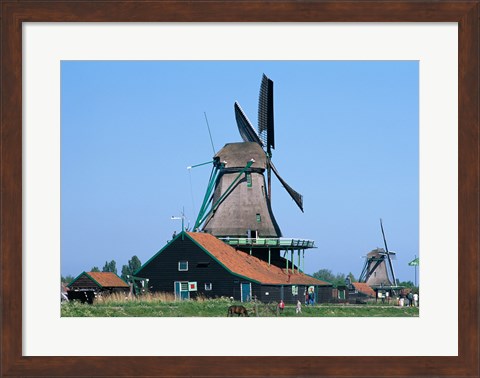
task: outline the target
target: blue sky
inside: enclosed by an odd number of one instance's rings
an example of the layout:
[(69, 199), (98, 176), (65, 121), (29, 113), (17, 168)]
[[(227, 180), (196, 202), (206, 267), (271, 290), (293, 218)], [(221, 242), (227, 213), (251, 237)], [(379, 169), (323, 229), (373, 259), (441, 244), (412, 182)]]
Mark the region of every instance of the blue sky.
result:
[(398, 253), (394, 271), (400, 280), (414, 280), (414, 269), (406, 264), (418, 254), (419, 235), (418, 202), (418, 111), (418, 61), (181, 61), (129, 61), (63, 61), (61, 67), (61, 274), (74, 276), (95, 266), (102, 267), (106, 261), (115, 260), (119, 270), (135, 254), (144, 262), (163, 247), (174, 231), (181, 229), (181, 222), (169, 218), (179, 216), (184, 206), (186, 216), (193, 226), (212, 168), (207, 165), (189, 171), (185, 167), (212, 160), (213, 152), (204, 115), (206, 111), (216, 151), (228, 142), (241, 142), (234, 116), (233, 105), (237, 100), (256, 128), (259, 86), (263, 72), (274, 81), (275, 134), (276, 148), (273, 152), (273, 161), (284, 179), (304, 197), (304, 214), (300, 211), (278, 181), (273, 180), (272, 197), (273, 211), (285, 237), (314, 239), (318, 248), (306, 252), (305, 271), (310, 274), (324, 268), (340, 273), (352, 272), (358, 278), (367, 252), (383, 245), (379, 219), (383, 219), (389, 249)]

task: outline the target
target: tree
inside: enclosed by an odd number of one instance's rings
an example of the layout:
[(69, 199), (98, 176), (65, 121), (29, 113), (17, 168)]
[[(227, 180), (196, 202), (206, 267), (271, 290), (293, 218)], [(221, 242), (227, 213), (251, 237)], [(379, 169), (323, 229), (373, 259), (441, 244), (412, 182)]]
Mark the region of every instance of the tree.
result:
[[(313, 277), (323, 281), (326, 281), (331, 283), (335, 286), (341, 286), (345, 285), (345, 279), (346, 277), (344, 273), (333, 274), (331, 270), (327, 269), (322, 269), (317, 272), (313, 274)], [(349, 273), (349, 276), (354, 279), (350, 282), (355, 282), (354, 277), (352, 273)]]
[(117, 274), (117, 271), (116, 264), (115, 260), (111, 260), (113, 261), (108, 262), (107, 261), (102, 269), (102, 272), (112, 272), (116, 274)]
[(90, 272), (100, 272), (100, 269), (96, 266), (95, 266), (91, 268)]
[(122, 267), (122, 271), (121, 278), (125, 280), (126, 280), (128, 275), (133, 275), (135, 271), (137, 271), (141, 266), (141, 262), (138, 257), (135, 255), (128, 261), (128, 265), (123, 265)]
[(350, 282), (357, 282), (357, 280), (351, 271), (350, 273), (346, 276), (350, 278)]
[(137, 256), (135, 255), (134, 255), (131, 260), (128, 261), (128, 265), (130, 270), (132, 273), (132, 274), (141, 267), (141, 262)]
[(130, 273), (128, 265), (123, 265), (122, 267), (121, 274), (121, 278), (126, 281), (127, 281), (127, 276), (131, 274)]
[(397, 278), (397, 284), (398, 286), (402, 286), (406, 288), (409, 288), (414, 289), (415, 287), (414, 283), (411, 281), (406, 281), (400, 282)]
[(61, 276), (61, 283), (68, 284), (74, 280), (76, 278), (70, 275), (66, 275), (68, 276)]
[(333, 280), (334, 286), (344, 286), (346, 282), (345, 279), (345, 274), (341, 273), (338, 273), (335, 277), (334, 282)]
[(334, 283), (333, 282), (335, 279), (335, 277), (331, 270), (327, 269), (322, 269), (317, 272), (313, 273), (313, 277), (320, 280)]

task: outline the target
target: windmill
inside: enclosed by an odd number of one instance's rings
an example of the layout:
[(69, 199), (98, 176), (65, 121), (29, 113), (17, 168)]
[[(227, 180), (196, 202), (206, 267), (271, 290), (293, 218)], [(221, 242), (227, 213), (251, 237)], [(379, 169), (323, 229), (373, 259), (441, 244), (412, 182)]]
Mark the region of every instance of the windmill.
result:
[(396, 253), (388, 250), (388, 247), (383, 227), (382, 221), (380, 218), (380, 223), (385, 249), (381, 248), (376, 249), (367, 254), (364, 266), (360, 275), (359, 282), (365, 282), (370, 286), (375, 288), (380, 287), (396, 287), (396, 279), (392, 261), (392, 256), (394, 257)]
[[(214, 157), (213, 168), (208, 187), (194, 229), (200, 229), (219, 237), (243, 237), (247, 236), (280, 238), (282, 234), (272, 212), (271, 205), (272, 192), (271, 187), (271, 175), (272, 171), (303, 213), (303, 197), (286, 183), (272, 162), (272, 151), (275, 147), (274, 132), (273, 81), (263, 74), (260, 88), (258, 112), (258, 127), (256, 131), (238, 103), (234, 104), (235, 119), (243, 142), (226, 144)], [(267, 180), (264, 175), (266, 170)]]

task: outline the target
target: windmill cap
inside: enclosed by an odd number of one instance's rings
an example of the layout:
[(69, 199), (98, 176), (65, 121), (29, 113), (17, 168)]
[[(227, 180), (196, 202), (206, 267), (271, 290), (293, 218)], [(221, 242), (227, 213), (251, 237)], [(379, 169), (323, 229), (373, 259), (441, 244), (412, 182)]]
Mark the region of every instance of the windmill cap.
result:
[(252, 168), (266, 169), (266, 156), (264, 151), (258, 143), (252, 142), (240, 142), (238, 143), (228, 143), (216, 154), (214, 158), (226, 163), (225, 168), (244, 168), (248, 162), (253, 161)]

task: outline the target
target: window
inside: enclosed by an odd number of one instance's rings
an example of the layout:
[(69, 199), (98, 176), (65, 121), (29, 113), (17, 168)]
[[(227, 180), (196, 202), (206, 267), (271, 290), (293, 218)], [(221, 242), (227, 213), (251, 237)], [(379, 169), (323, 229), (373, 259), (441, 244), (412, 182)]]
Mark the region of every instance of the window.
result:
[(205, 283), (205, 291), (211, 291), (212, 289), (212, 283)]
[(188, 261), (179, 261), (178, 264), (178, 270), (181, 271), (188, 271)]
[(258, 223), (261, 222), (261, 216), (258, 212), (256, 215), (256, 220)]
[(252, 187), (252, 180), (251, 173), (249, 172), (246, 173), (247, 187)]

